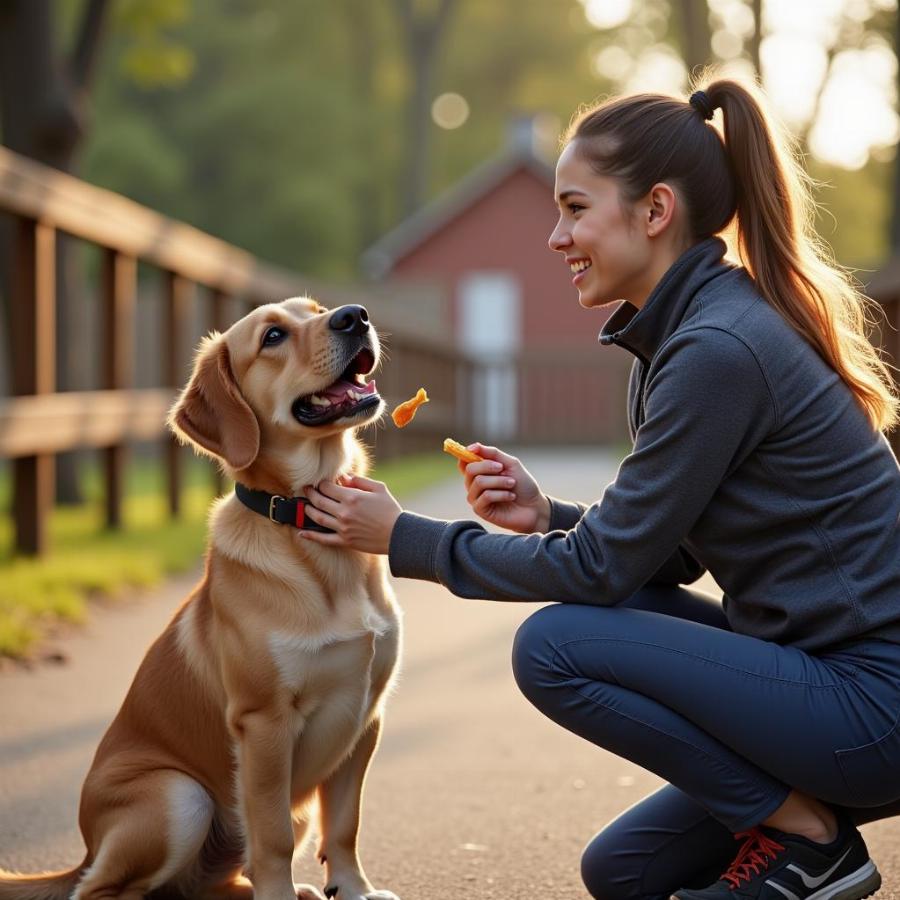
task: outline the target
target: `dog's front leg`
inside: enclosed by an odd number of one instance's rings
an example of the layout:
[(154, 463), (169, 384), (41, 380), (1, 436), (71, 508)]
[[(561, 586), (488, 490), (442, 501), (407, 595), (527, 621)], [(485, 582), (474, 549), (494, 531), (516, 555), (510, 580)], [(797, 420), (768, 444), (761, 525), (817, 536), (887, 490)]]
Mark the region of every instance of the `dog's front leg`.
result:
[(381, 721), (377, 716), (360, 738), (351, 754), (319, 788), (322, 837), (319, 856), (326, 867), (326, 896), (338, 900), (399, 900), (393, 892), (374, 889), (363, 871), (358, 854), (358, 837), (361, 807), (361, 795), (366, 772), (379, 740)]
[(293, 737), (289, 717), (269, 709), (235, 712), (229, 719), (238, 744), (239, 771), (251, 877), (254, 890), (254, 900), (296, 900), (292, 879), (291, 864), (294, 846), (290, 804), (290, 772)]

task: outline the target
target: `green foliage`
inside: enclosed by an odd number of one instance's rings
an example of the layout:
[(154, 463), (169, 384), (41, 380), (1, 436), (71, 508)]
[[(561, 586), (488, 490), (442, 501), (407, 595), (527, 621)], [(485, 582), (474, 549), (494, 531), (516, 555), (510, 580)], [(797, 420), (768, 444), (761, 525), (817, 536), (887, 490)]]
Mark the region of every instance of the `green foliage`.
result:
[(140, 86), (147, 88), (181, 85), (190, 78), (194, 69), (194, 56), (190, 49), (167, 33), (167, 29), (179, 28), (190, 19), (192, 0), (125, 0), (115, 7), (116, 19), (115, 25), (129, 40), (121, 51), (120, 63), (123, 70)]
[[(406, 103), (412, 86), (394, 5), (386, 0), (363, 4), (349, 0), (323, 4), (309, 0), (274, 0), (266, 4), (237, 0), (192, 0), (189, 16), (163, 16), (156, 2), (149, 4), (146, 24), (138, 15), (136, 0), (117, 17), (97, 84), (94, 124), (87, 143), (83, 170), (87, 178), (242, 246), (261, 257), (322, 278), (352, 278), (364, 246), (396, 223), (404, 175)], [(589, 69), (593, 36), (577, 0), (532, 4), (501, 0), (486, 4), (461, 1), (441, 46), (435, 91), (458, 90), (469, 98), (472, 114), (465, 126), (449, 133), (434, 126), (433, 192), (439, 192), (505, 145), (508, 122), (516, 114), (551, 110), (564, 122), (578, 102), (595, 94), (599, 86)], [(190, 50), (194, 71), (175, 90), (163, 80), (121, 78), (123, 54), (153, 53), (140, 36), (142, 27)]]
[[(398, 222), (407, 170), (407, 106), (412, 86), (407, 52), (393, 0), (332, 0), (330, 4), (301, 0), (123, 0), (117, 7), (96, 82), (94, 114), (83, 157), (85, 177), (292, 269), (332, 280), (354, 279), (361, 250)], [(660, 41), (678, 48), (684, 41), (678, 5), (656, 0), (635, 6), (631, 19), (620, 27), (601, 32), (588, 23), (580, 0), (522, 3), (517, 0), (459, 0), (437, 53), (433, 93), (453, 91), (466, 97), (471, 113), (463, 127), (447, 131), (432, 125), (431, 195), (444, 191), (504, 146), (512, 118), (540, 112), (555, 118), (561, 131), (577, 107), (614, 91), (614, 85), (598, 76), (592, 63), (600, 49), (619, 45), (633, 58)], [(852, 266), (877, 266), (883, 257), (889, 165), (875, 161), (859, 172), (816, 169), (816, 175), (833, 184), (819, 198), (838, 220), (836, 229), (826, 216), (820, 221), (839, 261)], [(881, 1), (867, 6), (869, 19), (840, 39), (858, 40), (860, 30), (891, 40), (895, 13)], [(63, 0), (68, 32), (80, 3)], [(434, 0), (415, 6), (421, 15), (434, 11)]]
[(814, 160), (809, 163), (810, 174), (822, 184), (817, 193), (817, 198), (820, 208), (816, 224), (818, 233), (832, 248), (839, 262), (858, 270), (857, 278), (864, 283), (868, 281), (873, 271), (883, 264), (889, 250), (888, 239), (891, 210), (894, 163), (871, 160), (867, 166), (857, 172), (825, 165)]

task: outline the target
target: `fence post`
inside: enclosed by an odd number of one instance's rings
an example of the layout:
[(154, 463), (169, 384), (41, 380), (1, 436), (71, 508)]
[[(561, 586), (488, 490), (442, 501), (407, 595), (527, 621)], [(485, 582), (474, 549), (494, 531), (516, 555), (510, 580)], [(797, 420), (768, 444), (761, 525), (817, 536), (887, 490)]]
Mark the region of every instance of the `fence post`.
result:
[[(11, 328), (12, 332), (12, 393), (16, 395), (47, 394), (56, 391), (55, 357), (56, 331), (56, 310), (55, 231), (51, 226), (16, 216), (12, 260)], [(55, 459), (49, 453), (15, 459), (13, 463), (13, 512), (16, 529), (15, 547), (17, 552), (30, 555), (41, 555), (47, 548), (46, 523), (52, 507), (55, 484)]]
[[(137, 269), (136, 260), (109, 248), (104, 248), (102, 263), (101, 300), (102, 318), (106, 328), (102, 376), (103, 386), (108, 389), (126, 389), (132, 386), (134, 365), (134, 323)], [(107, 528), (118, 529), (122, 524), (123, 483), (127, 459), (127, 446), (115, 445), (102, 449), (103, 460), (106, 508), (105, 516)]]
[[(163, 334), (165, 359), (164, 370), (166, 384), (176, 389), (182, 388), (183, 372), (182, 368), (183, 360), (182, 346), (189, 329), (189, 305), (192, 285), (187, 279), (170, 271), (165, 271), (164, 321)], [(183, 457), (180, 446), (172, 434), (166, 438), (166, 463), (168, 503), (170, 515), (175, 519), (181, 514), (181, 494), (183, 482)]]

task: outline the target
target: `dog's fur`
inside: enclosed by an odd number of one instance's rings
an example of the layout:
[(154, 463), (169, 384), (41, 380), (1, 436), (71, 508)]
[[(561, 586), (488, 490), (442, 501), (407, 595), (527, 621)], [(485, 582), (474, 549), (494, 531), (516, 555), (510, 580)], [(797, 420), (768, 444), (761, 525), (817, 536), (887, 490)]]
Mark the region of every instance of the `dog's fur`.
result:
[[(122, 707), (101, 742), (83, 787), (79, 819), (87, 850), (86, 860), (70, 872), (39, 876), (0, 875), (0, 900), (136, 898), (142, 897), (283, 900), (323, 897), (316, 887), (292, 884), (291, 860), (318, 805), (326, 892), (339, 900), (396, 899), (389, 891), (375, 891), (363, 872), (357, 854), (361, 793), (367, 767), (378, 742), (383, 704), (399, 659), (401, 629), (383, 558), (301, 540), (292, 527), (277, 524), (246, 508), (232, 495), (218, 500), (210, 514), (210, 537), (204, 578), (145, 656)], [(192, 377), (173, 408), (168, 423), (182, 440), (219, 460), (224, 470), (245, 485), (287, 497), (302, 495), (304, 486), (365, 470), (366, 459), (355, 428), (379, 418), (384, 406), (315, 427), (301, 424), (291, 411), (296, 398), (317, 393), (335, 381), (361, 347), (368, 347), (376, 364), (379, 350), (374, 328), (356, 336), (329, 326), (334, 314), (304, 297), (257, 308), (221, 335), (206, 337), (198, 351)], [(272, 325), (288, 335), (271, 347), (263, 342)]]

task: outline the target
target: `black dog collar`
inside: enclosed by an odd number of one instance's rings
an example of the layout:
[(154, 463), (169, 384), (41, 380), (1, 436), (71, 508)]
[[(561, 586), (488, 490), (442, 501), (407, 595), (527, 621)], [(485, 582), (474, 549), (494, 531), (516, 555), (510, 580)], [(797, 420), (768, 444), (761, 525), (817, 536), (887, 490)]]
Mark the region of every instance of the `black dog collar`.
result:
[(333, 530), (318, 524), (305, 515), (305, 506), (311, 505), (307, 499), (302, 497), (288, 498), (249, 488), (239, 483), (235, 483), (235, 495), (245, 506), (276, 523), (290, 525), (298, 529), (309, 530), (334, 534)]

